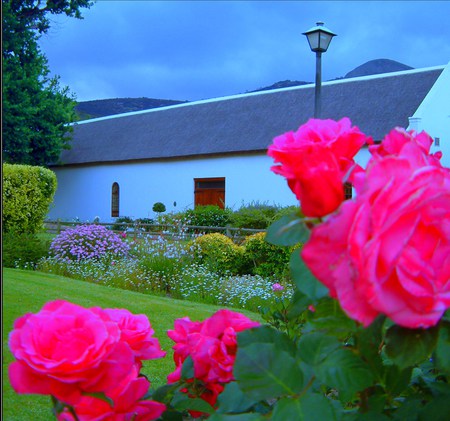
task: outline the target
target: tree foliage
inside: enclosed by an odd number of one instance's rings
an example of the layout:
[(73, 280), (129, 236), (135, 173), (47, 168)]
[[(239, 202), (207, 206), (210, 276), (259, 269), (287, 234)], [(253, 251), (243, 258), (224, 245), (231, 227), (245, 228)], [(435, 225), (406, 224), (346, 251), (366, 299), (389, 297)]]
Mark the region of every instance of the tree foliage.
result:
[(39, 48), (38, 40), (49, 28), (49, 14), (63, 14), (77, 18), (81, 18), (80, 8), (89, 7), (93, 4), (90, 0), (13, 0), (2, 0), (3, 50), (2, 54), (3, 64), (2, 108), (3, 158), (4, 162), (34, 165), (47, 165), (58, 160), (61, 150), (69, 148), (71, 127), (67, 124), (75, 121), (76, 115), (74, 110), (75, 102), (67, 87), (60, 86), (58, 77), (51, 77), (46, 57)]

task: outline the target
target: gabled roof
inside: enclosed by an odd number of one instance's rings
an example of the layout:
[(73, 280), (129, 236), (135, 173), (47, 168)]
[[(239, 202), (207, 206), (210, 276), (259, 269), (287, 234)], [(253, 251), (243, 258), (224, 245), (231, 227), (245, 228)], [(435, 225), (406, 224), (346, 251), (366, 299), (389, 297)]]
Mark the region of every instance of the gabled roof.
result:
[[(61, 164), (80, 164), (174, 158), (256, 152), (264, 152), (277, 135), (296, 129), (312, 117), (314, 104), (314, 84), (207, 100), (89, 120), (75, 124), (71, 149), (61, 153)], [(346, 116), (366, 134), (380, 141), (394, 126), (408, 127), (408, 117), (412, 116), (430, 90), (445, 66), (413, 70), (322, 83), (322, 118), (340, 119)]]

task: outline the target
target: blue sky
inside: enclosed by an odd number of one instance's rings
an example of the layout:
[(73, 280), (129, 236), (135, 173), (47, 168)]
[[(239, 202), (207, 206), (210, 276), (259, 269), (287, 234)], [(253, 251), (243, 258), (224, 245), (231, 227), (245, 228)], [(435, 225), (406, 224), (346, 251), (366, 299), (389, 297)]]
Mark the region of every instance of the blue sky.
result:
[(62, 85), (68, 86), (78, 101), (126, 97), (132, 98), (143, 97), (193, 101), (243, 93), (284, 80), (314, 81), (315, 69), (315, 57), (302, 33), (321, 21), (338, 36), (333, 39), (329, 49), (322, 57), (323, 81), (341, 77), (356, 67), (370, 60), (386, 58), (417, 68), (445, 65), (450, 61), (450, 1), (163, 1), (99, 0), (90, 8), (83, 11), (84, 20), (57, 16), (51, 17), (52, 25), (48, 33), (40, 39), (41, 49), (47, 57), (52, 74), (59, 75)]

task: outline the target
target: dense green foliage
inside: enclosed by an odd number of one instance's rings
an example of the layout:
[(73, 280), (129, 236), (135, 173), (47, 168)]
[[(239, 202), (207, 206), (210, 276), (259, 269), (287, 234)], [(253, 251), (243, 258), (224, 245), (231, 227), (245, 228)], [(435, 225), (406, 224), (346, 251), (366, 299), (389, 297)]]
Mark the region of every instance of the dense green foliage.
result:
[(60, 86), (58, 77), (51, 77), (47, 61), (38, 44), (39, 37), (49, 29), (48, 14), (64, 14), (78, 18), (81, 17), (79, 8), (88, 7), (93, 3), (89, 0), (70, 0), (39, 2), (27, 0), (2, 0), (2, 45), (3, 49), (2, 62), (3, 83), (2, 88), (2, 110), (3, 162), (36, 165), (47, 165), (58, 160), (61, 150), (69, 147), (70, 138), (66, 135), (71, 131), (68, 123), (75, 121), (76, 115), (74, 110), (75, 102), (69, 92), (68, 88)]
[(48, 169), (38, 166), (3, 164), (3, 187), (2, 198), (3, 202), (2, 223), (2, 233), (8, 233), (9, 232), (19, 234), (24, 233), (33, 234), (41, 230), (45, 217), (49, 211), (49, 207), (52, 202), (56, 190), (57, 182), (55, 173)]
[(112, 225), (111, 229), (114, 231), (126, 231), (129, 226), (129, 225), (126, 224), (133, 224), (133, 222), (134, 222), (132, 218), (127, 216), (123, 216), (115, 219), (115, 223)]
[(195, 259), (200, 263), (205, 264), (212, 270), (222, 274), (228, 272), (235, 274), (242, 273), (242, 265), (244, 261), (244, 250), (242, 246), (237, 245), (228, 237), (219, 233), (211, 233), (200, 236), (192, 241)]
[(40, 259), (48, 256), (50, 244), (50, 240), (41, 240), (38, 236), (31, 234), (25, 234), (7, 233), (3, 235), (2, 242), (2, 263), (3, 267), (14, 268), (34, 268)]
[(246, 238), (243, 244), (245, 252), (245, 256), (251, 263), (251, 268), (250, 273), (270, 279), (287, 279), (289, 276), (289, 260), (294, 247), (285, 247), (277, 246), (268, 242), (265, 240), (266, 234), (264, 231), (250, 236)]
[(185, 212), (185, 218), (188, 225), (200, 226), (217, 227), (226, 227), (230, 223), (231, 219), (232, 211), (229, 209), (222, 209), (218, 206), (214, 205), (207, 205), (205, 206), (197, 206), (193, 209), (190, 209)]
[(231, 223), (233, 227), (241, 228), (266, 229), (273, 221), (274, 216), (278, 212), (279, 208), (275, 206), (255, 202), (248, 205), (241, 206), (238, 210), (234, 211), (231, 218)]

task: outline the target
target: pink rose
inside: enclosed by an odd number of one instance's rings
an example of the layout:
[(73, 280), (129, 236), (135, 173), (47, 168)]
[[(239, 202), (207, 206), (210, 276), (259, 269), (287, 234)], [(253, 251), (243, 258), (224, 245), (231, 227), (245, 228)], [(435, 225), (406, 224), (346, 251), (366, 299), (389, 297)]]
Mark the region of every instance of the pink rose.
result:
[(144, 314), (136, 315), (125, 309), (104, 309), (105, 313), (108, 314), (111, 319), (116, 322), (121, 332), (120, 340), (126, 342), (134, 352), (137, 361), (161, 358), (165, 356), (166, 352), (161, 349), (158, 339), (153, 337), (154, 332), (148, 319)]
[(9, 367), (9, 375), (12, 387), (18, 393), (50, 394), (71, 405), (79, 400), (81, 392), (105, 392), (127, 376), (133, 367), (134, 361), (133, 354), (129, 346), (120, 340), (121, 332), (116, 323), (104, 312), (99, 308), (86, 309), (80, 306), (61, 300), (47, 303), (37, 314), (26, 314), (15, 321), (14, 328), (9, 337), (9, 346), (16, 360)]
[(450, 305), (450, 172), (427, 154), (426, 150), (416, 141), (403, 141), (399, 133), (391, 133), (379, 148), (375, 149), (375, 157), (369, 162), (365, 177), (359, 179), (356, 187), (358, 194), (355, 200), (344, 202), (336, 214), (332, 215), (323, 223), (313, 228), (311, 237), (302, 250), (302, 256), (306, 264), (317, 278), (329, 288), (330, 295), (337, 298), (345, 312), (351, 317), (367, 326), (381, 313), (386, 315), (399, 325), (410, 328), (429, 327), (436, 324)]
[(356, 127), (351, 127), (351, 122), (347, 117), (339, 121), (311, 119), (296, 132), (289, 132), (274, 139), (273, 144), (269, 146), (268, 153), (278, 165), (271, 167), (272, 171), (285, 177), (290, 188), (301, 203), (302, 211), (306, 216), (321, 217), (333, 212), (344, 201), (344, 184), (349, 178), (353, 169), (357, 167), (353, 159), (356, 154), (365, 143), (372, 142)]
[(278, 291), (282, 291), (284, 290), (284, 286), (282, 286), (282, 285), (278, 283), (274, 283), (272, 286), (272, 290), (275, 292)]
[(406, 144), (410, 142), (416, 143), (424, 154), (429, 156), (430, 163), (433, 164), (440, 165), (440, 160), (442, 156), (441, 151), (434, 154), (430, 154), (430, 148), (434, 140), (425, 132), (417, 133), (414, 131), (407, 131), (402, 128), (395, 128), (383, 139), (382, 143), (369, 146), (369, 150), (374, 157), (375, 158), (382, 158), (391, 155), (398, 156), (401, 152)]
[(174, 346), (174, 359), (177, 369), (167, 377), (169, 382), (174, 382), (180, 380), (181, 367), (186, 357), (191, 356), (194, 364), (195, 377), (207, 383), (227, 383), (234, 379), (232, 371), (237, 350), (236, 334), (243, 330), (258, 326), (260, 324), (251, 320), (239, 313), (228, 310), (220, 310), (202, 323), (192, 322), (187, 318), (179, 319), (175, 322), (175, 330), (168, 331), (168, 336), (177, 343)]
[[(163, 404), (155, 401), (147, 400), (141, 400), (147, 392), (150, 386), (150, 382), (143, 377), (137, 377), (137, 371), (134, 371), (134, 378), (120, 384), (109, 392), (109, 396), (113, 403), (113, 407), (105, 400), (90, 396), (83, 396), (79, 402), (74, 407), (75, 412), (79, 421), (146, 421), (154, 420), (160, 417), (167, 407)], [(73, 415), (67, 410), (66, 410), (58, 416), (58, 421), (75, 421)]]

